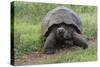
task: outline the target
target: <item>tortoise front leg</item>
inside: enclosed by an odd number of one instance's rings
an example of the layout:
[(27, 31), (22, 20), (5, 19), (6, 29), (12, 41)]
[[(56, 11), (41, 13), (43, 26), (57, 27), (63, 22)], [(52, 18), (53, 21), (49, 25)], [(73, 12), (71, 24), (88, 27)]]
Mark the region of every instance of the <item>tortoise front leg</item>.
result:
[(85, 38), (84, 38), (79, 34), (75, 32), (73, 32), (73, 39), (74, 45), (81, 47), (84, 49), (88, 48), (88, 45)]
[(44, 45), (44, 53), (47, 54), (54, 54), (55, 52), (54, 46), (56, 42), (54, 33), (50, 33), (48, 37), (47, 37), (45, 42)]

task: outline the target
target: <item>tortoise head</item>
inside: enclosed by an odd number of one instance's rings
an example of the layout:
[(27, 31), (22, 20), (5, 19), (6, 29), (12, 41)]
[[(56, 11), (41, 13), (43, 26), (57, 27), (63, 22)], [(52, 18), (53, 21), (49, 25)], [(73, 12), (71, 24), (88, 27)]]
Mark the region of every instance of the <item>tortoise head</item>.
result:
[(66, 29), (63, 27), (58, 27), (55, 32), (56, 32), (56, 39), (57, 37), (60, 41), (60, 39), (63, 40), (70, 40), (72, 38), (72, 34), (71, 30)]
[(66, 30), (65, 29), (64, 27), (58, 27), (55, 32), (56, 38), (60, 40), (61, 38), (61, 40), (64, 39), (64, 35)]
[(65, 33), (65, 29), (62, 27), (58, 28), (57, 28), (56, 32), (59, 36), (63, 37), (64, 33)]

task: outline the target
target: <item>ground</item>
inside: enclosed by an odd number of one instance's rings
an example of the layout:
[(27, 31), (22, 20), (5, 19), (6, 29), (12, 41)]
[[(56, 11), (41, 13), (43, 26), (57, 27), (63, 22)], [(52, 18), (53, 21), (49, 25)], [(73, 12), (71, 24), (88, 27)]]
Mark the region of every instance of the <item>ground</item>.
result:
[[(92, 61), (96, 60), (96, 55), (94, 56), (95, 55), (91, 56), (88, 52), (90, 52), (87, 50), (91, 50), (91, 48), (96, 48), (96, 42), (97, 44), (96, 40), (90, 40), (88, 41), (89, 47), (89, 48), (85, 50), (82, 50), (82, 49), (78, 47), (74, 47), (70, 48), (57, 51), (56, 52), (55, 54), (50, 55), (44, 54), (40, 52), (36, 52), (29, 54), (21, 56), (17, 58), (15, 58), (15, 65), (26, 65), (39, 64), (48, 63), (46, 64), (53, 63), (68, 62), (74, 62), (85, 61), (89, 61), (94, 60)], [(83, 58), (84, 56), (85, 58), (84, 53), (85, 55), (86, 53), (86, 58), (84, 59), (81, 58), (80, 54), (82, 54)], [(79, 55), (79, 58), (75, 57), (77, 58), (73, 58), (73, 56), (71, 55), (77, 56), (75, 55)], [(88, 59), (90, 58), (86, 59), (87, 58), (87, 53), (89, 58), (90, 57), (93, 59)], [(82, 52), (83, 52), (83, 54), (81, 53)], [(86, 50), (87, 52), (85, 52)], [(92, 54), (94, 54), (93, 52)]]

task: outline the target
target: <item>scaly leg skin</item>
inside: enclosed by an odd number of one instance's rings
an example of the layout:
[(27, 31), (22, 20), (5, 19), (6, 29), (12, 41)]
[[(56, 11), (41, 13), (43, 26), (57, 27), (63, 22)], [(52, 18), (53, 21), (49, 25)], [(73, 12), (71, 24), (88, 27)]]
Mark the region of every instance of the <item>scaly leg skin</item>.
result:
[(73, 32), (73, 37), (74, 45), (81, 47), (84, 49), (88, 48), (88, 45), (85, 39), (79, 34), (75, 32)]
[(55, 52), (54, 46), (56, 42), (54, 33), (50, 33), (48, 37), (47, 37), (45, 42), (44, 45), (44, 53), (47, 54), (54, 54)]

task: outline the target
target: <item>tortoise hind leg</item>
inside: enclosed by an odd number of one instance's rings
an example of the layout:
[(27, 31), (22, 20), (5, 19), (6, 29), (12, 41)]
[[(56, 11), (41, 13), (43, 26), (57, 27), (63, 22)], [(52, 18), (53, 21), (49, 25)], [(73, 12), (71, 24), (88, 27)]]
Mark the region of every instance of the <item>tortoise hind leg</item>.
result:
[(88, 45), (85, 39), (79, 34), (75, 32), (74, 31), (73, 36), (74, 45), (81, 47), (84, 49), (88, 48)]
[(56, 42), (55, 43), (56, 39), (55, 41), (55, 37), (54, 33), (50, 33), (48, 37), (47, 37), (45, 42), (44, 45), (44, 53), (47, 54), (54, 54), (55, 53), (54, 46)]

